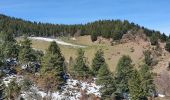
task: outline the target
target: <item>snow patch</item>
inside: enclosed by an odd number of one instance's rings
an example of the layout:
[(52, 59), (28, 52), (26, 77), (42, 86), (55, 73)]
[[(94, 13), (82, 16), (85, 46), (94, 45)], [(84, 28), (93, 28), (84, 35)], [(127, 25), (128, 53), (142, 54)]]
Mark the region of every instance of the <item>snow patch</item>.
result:
[[(32, 95), (38, 96), (36, 95), (34, 94), (38, 94), (41, 98), (47, 97), (51, 97), (52, 99), (53, 100), (62, 100), (60, 99), (69, 100), (76, 100), (80, 99), (81, 95), (81, 90), (87, 91), (86, 92), (86, 94), (93, 94), (99, 97), (101, 97), (101, 95), (99, 91), (99, 90), (101, 86), (97, 86), (95, 83), (95, 82), (88, 83), (86, 82), (73, 79), (68, 79), (66, 83), (66, 84), (61, 87), (61, 91), (57, 91), (52, 93), (46, 93), (45, 91), (41, 91), (41, 90), (37, 88), (38, 87), (34, 85), (32, 86), (31, 87), (29, 91), (21, 91), (21, 95), (20, 96), (27, 100), (27, 98), (32, 98), (32, 100), (37, 100), (35, 99), (37, 98)], [(3, 81), (7, 87), (9, 83), (10, 83), (12, 79), (16, 79), (16, 81), (18, 84), (23, 80), (23, 76), (17, 75), (11, 75), (3, 78)]]
[(49, 38), (39, 37), (29, 37), (29, 39), (35, 40), (39, 40), (51, 42), (54, 41), (59, 44), (69, 46), (76, 47), (85, 48), (87, 46), (77, 45), (73, 44), (62, 41), (63, 40)]

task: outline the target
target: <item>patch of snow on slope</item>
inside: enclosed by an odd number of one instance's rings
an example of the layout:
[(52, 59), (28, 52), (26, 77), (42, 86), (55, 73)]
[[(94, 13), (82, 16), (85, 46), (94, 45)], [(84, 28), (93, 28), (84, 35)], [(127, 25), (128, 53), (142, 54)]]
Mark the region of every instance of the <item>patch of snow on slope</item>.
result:
[(16, 79), (16, 82), (19, 83), (23, 78), (23, 76), (17, 75), (10, 75), (8, 76), (3, 78), (3, 81), (6, 86), (8, 86), (9, 83), (14, 79)]
[[(83, 90), (87, 91), (86, 94), (93, 94), (99, 97), (101, 96), (99, 91), (100, 87), (101, 86), (97, 86), (94, 82), (90, 83), (85, 82), (76, 80), (74, 79), (68, 79), (65, 85), (61, 87), (61, 91), (60, 92), (58, 91), (51, 93), (47, 93), (44, 91), (39, 90), (35, 85), (30, 88), (30, 91), (21, 91), (22, 94), (20, 95), (26, 100), (31, 96), (32, 100), (36, 100), (36, 96), (35, 94), (37, 94), (42, 98), (50, 96), (52, 97), (52, 100), (62, 100), (60, 99), (69, 100), (78, 100), (81, 96), (81, 90)], [(3, 80), (6, 86), (8, 86), (8, 82), (9, 84), (11, 80), (15, 78), (18, 83), (23, 79), (23, 76), (15, 75), (10, 75), (12, 76), (8, 76), (4, 78), (3, 79)], [(35, 95), (35, 96), (32, 96), (34, 95)], [(32, 97), (35, 97), (35, 98), (34, 98)]]
[(31, 39), (35, 40), (39, 40), (51, 42), (54, 41), (59, 44), (69, 46), (76, 47), (85, 48), (87, 46), (77, 45), (73, 44), (62, 41), (58, 39), (47, 38), (41, 37), (28, 37)]

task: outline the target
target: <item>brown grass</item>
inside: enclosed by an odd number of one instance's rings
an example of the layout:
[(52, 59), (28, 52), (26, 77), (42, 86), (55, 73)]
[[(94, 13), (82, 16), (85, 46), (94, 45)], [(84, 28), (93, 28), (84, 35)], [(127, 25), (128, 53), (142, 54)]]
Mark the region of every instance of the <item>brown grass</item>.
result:
[[(89, 65), (91, 65), (91, 62), (94, 57), (94, 55), (98, 49), (102, 49), (103, 50), (105, 55), (104, 54), (107, 63), (111, 71), (114, 72), (116, 66), (118, 62), (118, 61), (122, 55), (129, 55), (132, 59), (135, 65), (137, 65), (142, 62), (143, 50), (144, 50), (142, 46), (136, 43), (132, 42), (121, 44), (113, 46), (109, 46), (108, 44), (99, 44), (91, 42), (90, 37), (91, 36), (80, 36), (82, 37), (78, 37), (77, 40), (69, 40), (63, 39), (69, 42), (77, 44), (90, 45), (86, 48), (84, 48), (85, 52), (85, 56), (87, 57)], [(70, 57), (76, 58), (76, 56), (77, 48), (74, 48), (69, 46), (65, 46), (59, 45), (62, 53), (67, 61), (68, 61)], [(32, 47), (38, 49), (45, 51), (48, 47), (50, 43), (45, 41), (36, 40), (32, 40)], [(134, 52), (131, 51), (131, 48), (135, 49), (134, 50)], [(21, 39), (16, 39), (19, 40)]]

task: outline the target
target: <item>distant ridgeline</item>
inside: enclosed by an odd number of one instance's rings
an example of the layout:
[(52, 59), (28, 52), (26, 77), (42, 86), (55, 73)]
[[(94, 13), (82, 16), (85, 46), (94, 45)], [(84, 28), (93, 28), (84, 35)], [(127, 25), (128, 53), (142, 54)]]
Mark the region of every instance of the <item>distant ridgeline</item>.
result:
[(91, 38), (94, 42), (97, 38), (97, 36), (101, 36), (105, 38), (113, 38), (113, 40), (118, 40), (122, 38), (123, 34), (125, 34), (129, 31), (131, 31), (135, 34), (139, 29), (143, 29), (144, 33), (148, 36), (150, 37), (154, 35), (156, 38), (166, 40), (164, 39), (168, 37), (164, 34), (162, 34), (158, 31), (150, 30), (146, 28), (140, 26), (136, 24), (128, 22), (127, 20), (122, 21), (120, 20), (101, 20), (85, 24), (66, 25), (62, 24), (55, 24), (35, 22), (27, 21), (20, 19), (12, 17), (7, 16), (0, 14), (0, 31), (4, 31), (7, 32), (12, 33), (16, 36), (20, 36), (25, 34), (29, 36), (33, 35), (36, 36), (47, 36), (45, 37), (52, 36), (66, 36), (85, 35), (91, 35)]

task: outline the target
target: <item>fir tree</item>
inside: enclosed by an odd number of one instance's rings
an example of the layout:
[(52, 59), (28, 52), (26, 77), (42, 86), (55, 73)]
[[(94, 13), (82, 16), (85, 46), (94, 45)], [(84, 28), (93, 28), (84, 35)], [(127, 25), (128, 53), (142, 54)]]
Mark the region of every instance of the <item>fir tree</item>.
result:
[(82, 77), (80, 78), (87, 77), (89, 74), (89, 69), (87, 65), (86, 66), (86, 61), (84, 55), (84, 51), (82, 49), (78, 49), (78, 55), (76, 59), (75, 58), (75, 63), (73, 67), (73, 71), (74, 75), (78, 76), (76, 77)]
[(96, 41), (97, 39), (97, 33), (93, 32), (91, 35), (91, 38), (92, 42)]
[(151, 45), (158, 45), (158, 36), (157, 38), (156, 34), (153, 34), (150, 38)]
[(30, 40), (26, 37), (25, 36), (23, 41), (21, 41), (21, 46), (19, 54), (19, 59), (21, 62), (22, 63), (27, 63), (31, 61), (34, 61), (36, 57), (35, 56), (32, 52), (31, 44), (31, 40)]
[(98, 73), (98, 71), (103, 64), (105, 64), (104, 54), (102, 50), (101, 49), (97, 51), (93, 60), (92, 61), (92, 70), (95, 77)]
[(53, 54), (57, 54), (61, 56), (61, 52), (59, 47), (55, 41), (53, 41), (52, 43), (51, 41), (50, 47), (49, 45), (47, 53)]
[(137, 70), (133, 70), (135, 71), (133, 72), (131, 77), (128, 82), (128, 86), (131, 99), (134, 100), (146, 100), (144, 99), (143, 98), (143, 94), (144, 96), (143, 90), (141, 86), (141, 81), (142, 83), (140, 75)]
[(141, 66), (139, 71), (140, 73), (142, 82), (141, 83), (141, 87), (143, 88), (144, 94), (145, 97), (152, 96), (152, 94), (153, 94), (155, 90), (155, 86), (154, 85), (152, 73), (151, 73), (148, 65), (145, 64)]
[[(63, 75), (65, 72), (65, 68), (64, 57), (61, 55), (60, 50), (57, 44), (55, 43), (57, 42), (53, 42), (51, 43), (49, 48), (56, 48), (54, 49), (48, 49), (46, 54), (44, 56), (42, 62), (41, 75), (42, 75), (48, 79), (53, 78), (55, 79), (49, 80), (49, 84), (51, 84), (53, 83), (58, 86), (63, 83), (64, 83)], [(51, 83), (50, 82), (51, 80)]]
[(128, 56), (124, 56), (126, 55), (122, 56), (119, 60), (118, 64), (116, 68), (115, 79), (116, 77), (116, 83), (117, 87), (116, 85), (117, 91), (117, 93), (127, 93), (129, 91), (128, 87), (128, 83), (127, 85), (129, 78), (130, 80), (131, 75), (133, 71), (133, 67), (131, 63), (132, 63), (132, 61), (130, 57)]
[(100, 89), (100, 91), (102, 95), (101, 96), (103, 99), (110, 98), (112, 94), (113, 96), (114, 94), (114, 93), (116, 90), (115, 83), (111, 73), (108, 69), (108, 67), (106, 63), (102, 65), (99, 70), (97, 75), (96, 84), (102, 86)]

